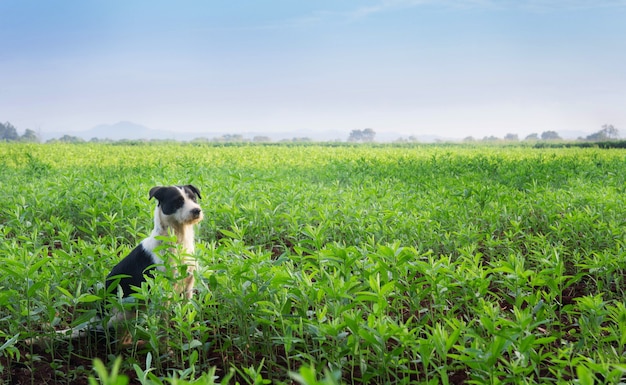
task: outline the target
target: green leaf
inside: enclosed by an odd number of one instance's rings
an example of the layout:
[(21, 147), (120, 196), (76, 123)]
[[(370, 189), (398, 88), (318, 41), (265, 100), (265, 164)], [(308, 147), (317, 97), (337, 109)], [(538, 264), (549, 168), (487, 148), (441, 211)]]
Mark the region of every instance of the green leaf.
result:
[(66, 289), (60, 286), (57, 286), (56, 289), (62, 293), (62, 294), (71, 299), (72, 299), (76, 298)]
[(89, 303), (101, 300), (102, 298), (96, 295), (90, 294), (84, 294), (79, 297), (78, 300), (79, 303)]
[(240, 239), (240, 235), (237, 234), (229, 230), (223, 229), (218, 230), (224, 235), (230, 238), (236, 239)]
[(41, 259), (37, 262), (29, 267), (28, 274), (29, 278), (31, 276), (45, 264), (48, 263), (50, 259), (46, 257)]
[(9, 347), (13, 346), (18, 339), (20, 334), (18, 333), (9, 339), (1, 346), (0, 347), (0, 352), (1, 352), (5, 350)]
[(576, 367), (576, 371), (578, 379), (578, 383), (581, 385), (594, 385), (595, 383), (595, 377), (591, 369), (590, 369), (583, 365), (579, 365)]

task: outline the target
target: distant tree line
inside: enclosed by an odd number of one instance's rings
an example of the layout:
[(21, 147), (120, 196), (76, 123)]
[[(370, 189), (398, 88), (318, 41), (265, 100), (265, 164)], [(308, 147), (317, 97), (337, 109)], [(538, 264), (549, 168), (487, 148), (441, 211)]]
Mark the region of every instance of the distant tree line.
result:
[[(210, 139), (205, 137), (199, 137), (192, 140), (193, 143), (262, 143), (273, 143), (274, 141), (268, 136), (255, 136), (251, 139), (247, 138), (242, 135), (237, 134), (233, 135), (229, 134), (226, 134), (221, 136)], [(311, 138), (305, 137), (295, 137), (291, 139), (283, 139), (278, 142), (280, 143), (310, 143), (314, 142)]]
[[(15, 126), (10, 123), (0, 123), (0, 141), (9, 142), (40, 142), (40, 138), (34, 130), (26, 129), (23, 135), (19, 135)], [(201, 137), (195, 139), (191, 142), (238, 143), (271, 143), (272, 139), (268, 136), (258, 136), (248, 139), (238, 134), (227, 134), (211, 139)], [(601, 130), (585, 137), (578, 137), (579, 142), (611, 142), (619, 139), (619, 130), (611, 124), (604, 124)], [(351, 131), (347, 141), (353, 143), (373, 143), (377, 133), (371, 128), (361, 130), (357, 129)], [(467, 143), (478, 142), (516, 142), (520, 141), (518, 134), (507, 133), (503, 138), (492, 136), (486, 136), (479, 140), (469, 136), (462, 140)], [(546, 131), (540, 134), (533, 133), (525, 137), (524, 141), (531, 142), (551, 142), (563, 140), (556, 131)], [(96, 143), (154, 142), (159, 142), (163, 140), (116, 140), (93, 138), (88, 142)], [(65, 135), (59, 138), (50, 140), (47, 142), (82, 143), (87, 142), (78, 136)], [(314, 141), (307, 137), (295, 137), (291, 139), (280, 140), (279, 143), (309, 143)], [(416, 137), (411, 136), (407, 139), (398, 139), (397, 143), (414, 143), (419, 141)]]
[(0, 123), (0, 141), (11, 142), (39, 142), (39, 138), (35, 131), (27, 128), (23, 135), (19, 135), (16, 129), (11, 123), (8, 122), (4, 123)]
[[(619, 130), (612, 125), (608, 124), (603, 125), (601, 130), (585, 137), (579, 137), (577, 141), (594, 142), (613, 141), (619, 139)], [(524, 141), (528, 141), (532, 142), (537, 141), (561, 141), (563, 140), (556, 131), (546, 131), (540, 135), (537, 133), (533, 133), (525, 137)], [(508, 133), (502, 139), (494, 136), (486, 136), (480, 141), (485, 142), (516, 142), (520, 140), (517, 134)], [(470, 136), (463, 139), (464, 142), (477, 142), (478, 140)]]

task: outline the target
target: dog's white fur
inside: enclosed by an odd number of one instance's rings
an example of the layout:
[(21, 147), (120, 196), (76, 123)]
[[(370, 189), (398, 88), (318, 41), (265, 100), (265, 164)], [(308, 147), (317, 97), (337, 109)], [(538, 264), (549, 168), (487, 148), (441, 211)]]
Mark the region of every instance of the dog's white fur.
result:
[(193, 256), (195, 249), (194, 225), (203, 220), (203, 214), (200, 210), (200, 216), (195, 216), (192, 214), (196, 209), (201, 210), (197, 203), (188, 198), (185, 193), (180, 187), (175, 187), (179, 189), (185, 198), (185, 202), (183, 206), (173, 214), (165, 216), (159, 204), (155, 209), (154, 214), (154, 227), (150, 236), (142, 241), (141, 244), (145, 250), (151, 252), (156, 266), (161, 270), (165, 270), (165, 264), (171, 261), (163, 261), (154, 251), (162, 242), (155, 237), (160, 236), (169, 236), (171, 231), (176, 238), (176, 243), (181, 245), (184, 261), (187, 268), (186, 276), (183, 279), (185, 296), (189, 299), (193, 297), (194, 276), (194, 272), (198, 267), (198, 262)]

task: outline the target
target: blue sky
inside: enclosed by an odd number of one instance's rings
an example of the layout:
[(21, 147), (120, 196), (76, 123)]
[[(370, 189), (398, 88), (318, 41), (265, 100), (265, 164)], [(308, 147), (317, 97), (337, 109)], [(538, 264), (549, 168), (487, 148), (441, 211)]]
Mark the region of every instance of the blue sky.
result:
[(595, 132), (604, 124), (613, 124), (626, 137), (626, 0), (343, 0), (297, 1), (293, 0), (175, 1), (129, 1), (79, 0), (54, 1), (0, 0), (0, 121), (11, 121), (21, 132), (28, 127), (39, 131), (86, 130), (99, 124), (131, 121), (159, 130), (195, 131), (210, 136), (210, 132), (277, 132), (297, 130), (329, 131), (344, 139), (352, 129), (372, 128), (379, 134), (456, 137), (517, 134), (521, 137), (549, 130)]

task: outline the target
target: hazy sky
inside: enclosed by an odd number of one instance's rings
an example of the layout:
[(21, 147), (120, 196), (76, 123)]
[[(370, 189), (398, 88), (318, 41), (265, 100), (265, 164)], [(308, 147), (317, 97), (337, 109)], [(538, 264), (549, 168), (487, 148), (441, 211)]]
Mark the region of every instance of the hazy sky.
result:
[(130, 1), (78, 0), (72, 1), (0, 0), (0, 121), (11, 121), (21, 133), (27, 128), (43, 131), (85, 130), (100, 124), (128, 120), (154, 129), (211, 132), (287, 131), (291, 130), (336, 131), (341, 138), (354, 129), (372, 128), (377, 132), (454, 137), (518, 134), (521, 138), (532, 132), (576, 130), (592, 133), (601, 129), (602, 124), (613, 124), (626, 137), (626, 0), (332, 0)]

